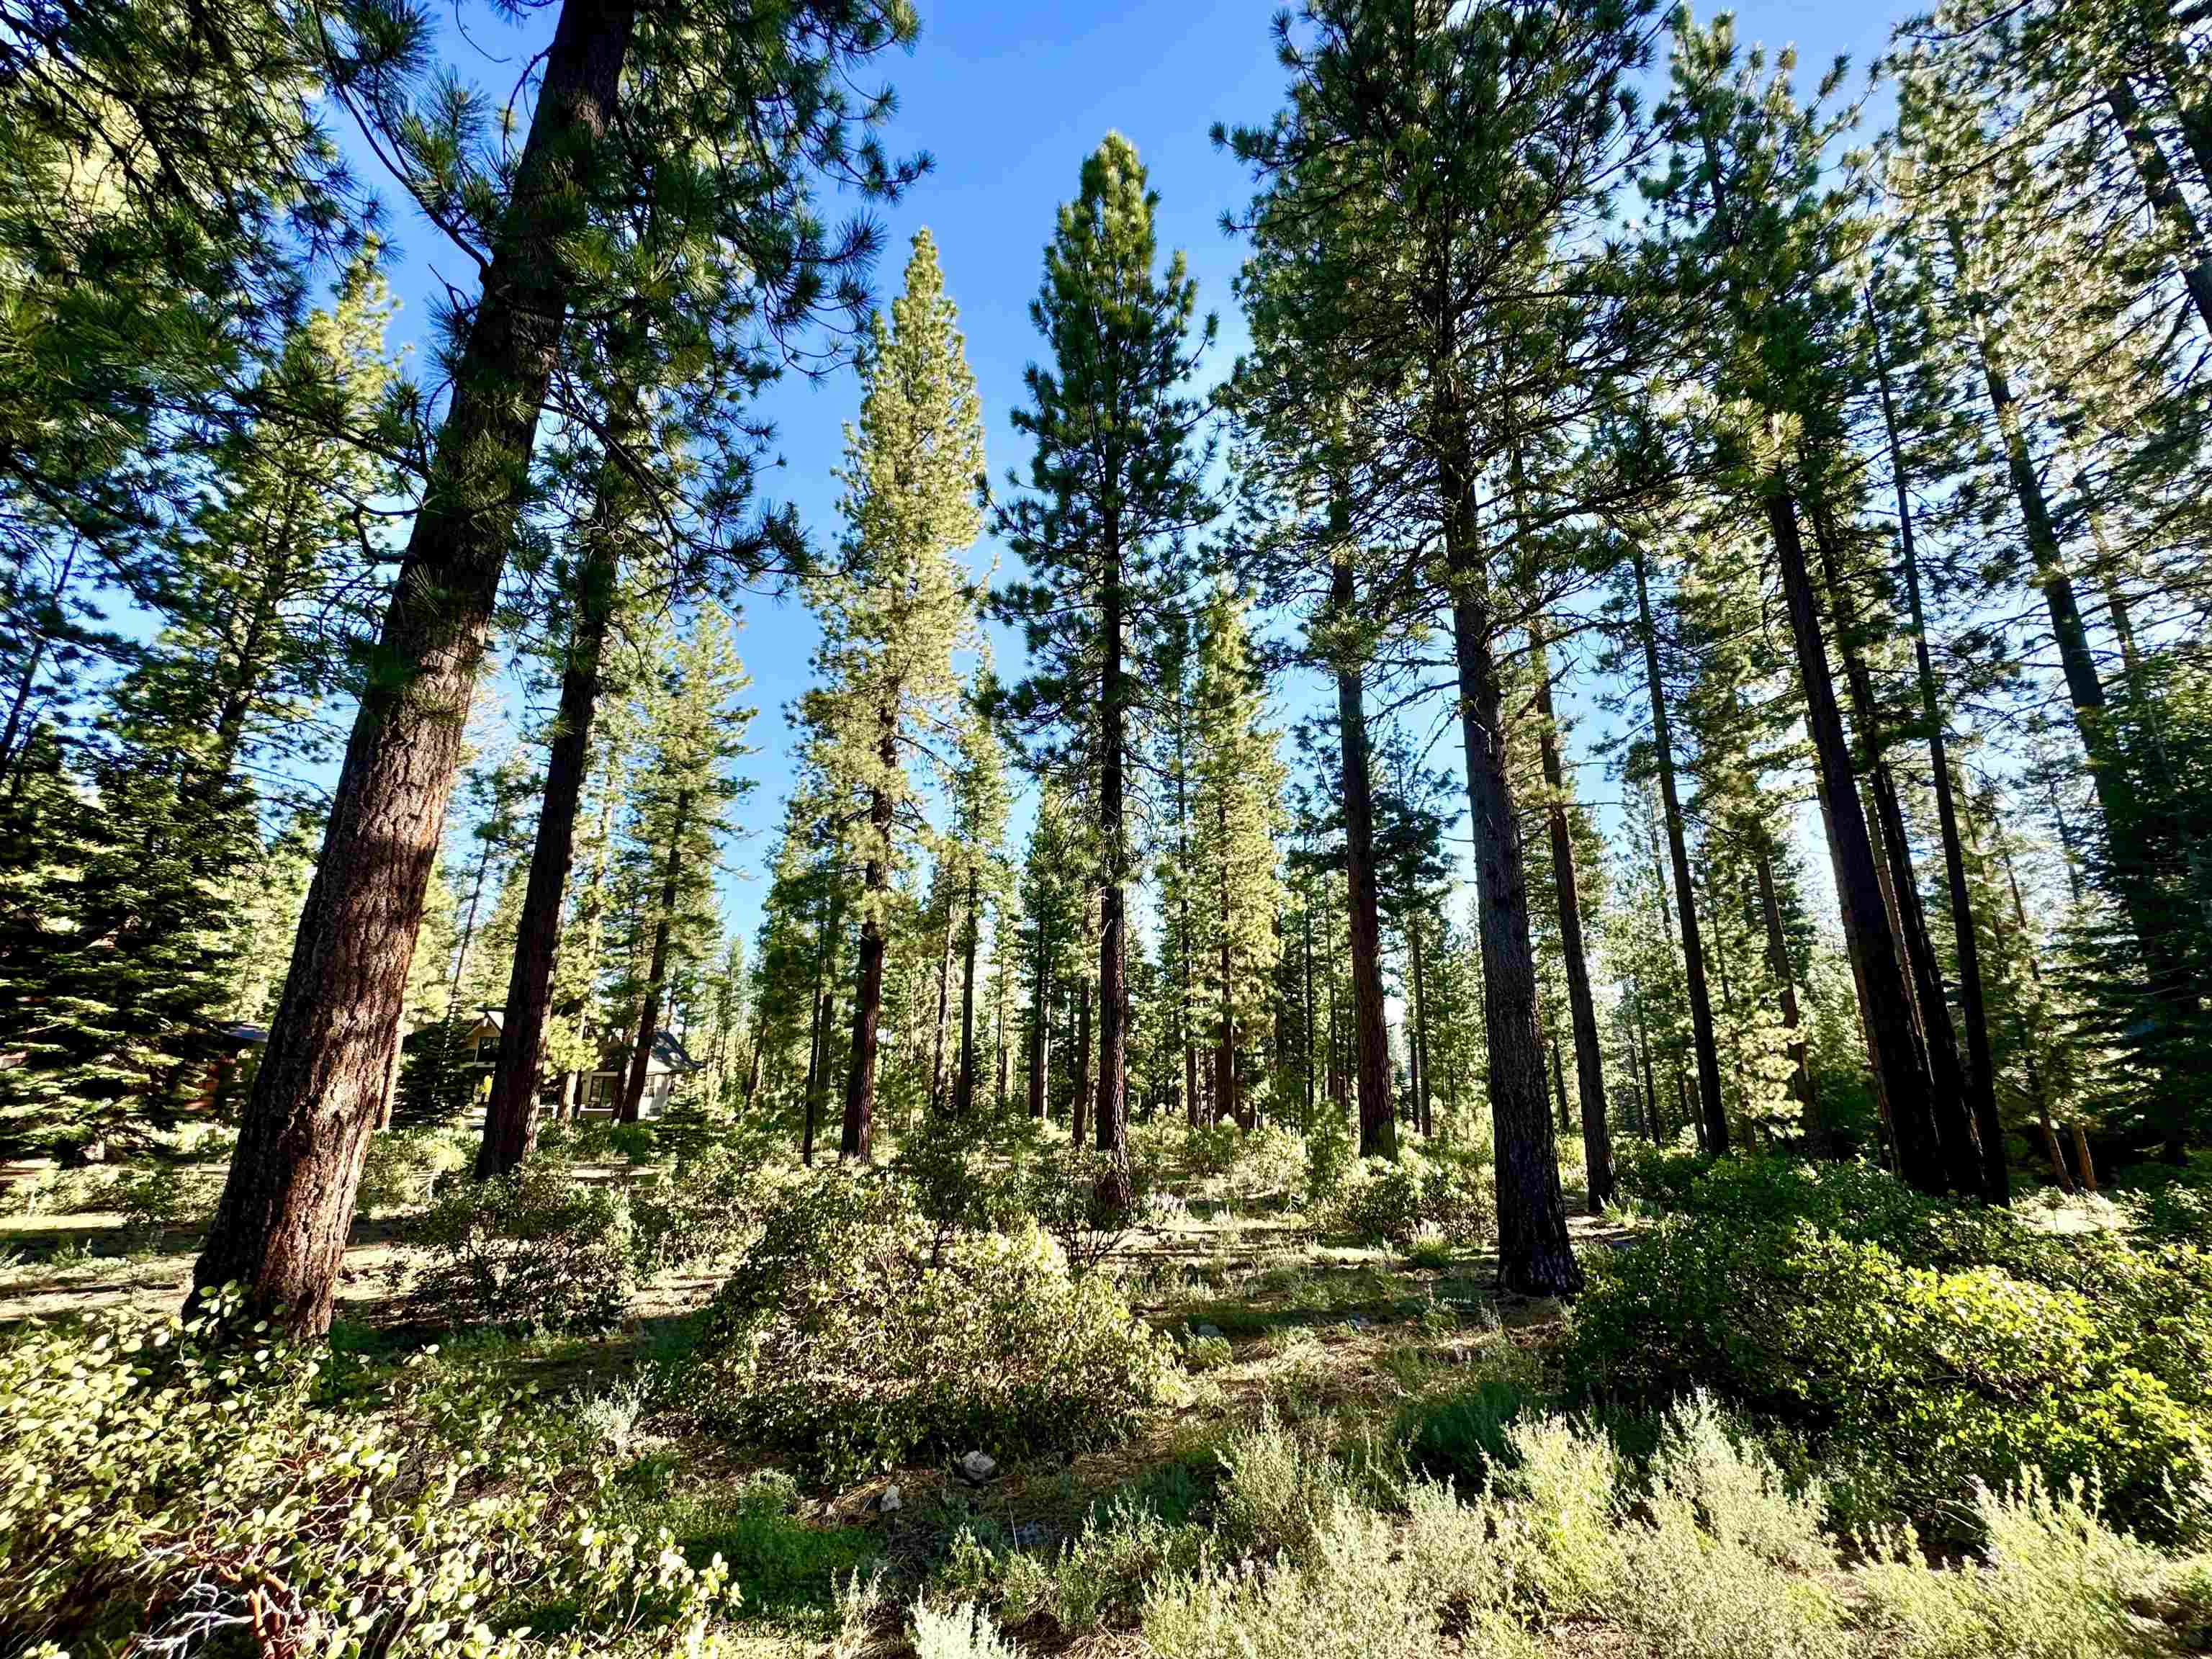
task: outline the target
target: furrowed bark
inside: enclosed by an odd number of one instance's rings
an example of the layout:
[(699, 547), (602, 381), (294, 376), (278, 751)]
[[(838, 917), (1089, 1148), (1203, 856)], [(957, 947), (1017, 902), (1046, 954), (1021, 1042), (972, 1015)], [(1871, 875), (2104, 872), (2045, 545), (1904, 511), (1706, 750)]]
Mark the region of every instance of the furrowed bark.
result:
[(613, 114), (635, 18), (630, 0), (566, 0), (547, 57), (536, 107), (460, 357), (428, 483), (390, 601), (336, 789), (321, 858), (304, 908), (289, 969), (223, 1192), (194, 1274), (195, 1292), (238, 1283), (250, 1310), (308, 1336), (326, 1331), (361, 1170), (394, 1058), (405, 983), (514, 520), (525, 496), (535, 428), (550, 379), (572, 283), (562, 246), (586, 210), (593, 155)]

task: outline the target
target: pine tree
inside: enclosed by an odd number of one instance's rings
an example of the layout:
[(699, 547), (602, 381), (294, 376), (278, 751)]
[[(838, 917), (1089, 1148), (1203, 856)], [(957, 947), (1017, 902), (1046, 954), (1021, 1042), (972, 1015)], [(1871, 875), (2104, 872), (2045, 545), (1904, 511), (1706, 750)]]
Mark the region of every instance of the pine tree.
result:
[(631, 968), (615, 1001), (629, 1012), (627, 1063), (616, 1114), (620, 1121), (636, 1122), (670, 984), (715, 945), (720, 928), (714, 909), (713, 886), (731, 806), (751, 785), (732, 775), (729, 767), (746, 752), (743, 734), (753, 711), (733, 705), (747, 683), (732, 642), (730, 626), (717, 607), (702, 610), (667, 651), (658, 684), (646, 693), (642, 706), (645, 757), (632, 780), (625, 812), (619, 879), (628, 896), (626, 955)]
[(1126, 1165), (1125, 961), (1127, 887), (1134, 872), (1129, 805), (1133, 721), (1146, 707), (1144, 685), (1129, 671), (1182, 588), (1183, 540), (1217, 511), (1204, 479), (1211, 452), (1193, 443), (1206, 409), (1182, 389), (1216, 330), (1210, 316), (1191, 338), (1196, 292), (1179, 252), (1157, 274), (1153, 196), (1133, 145), (1112, 133), (1085, 163), (1077, 201), (1061, 207), (1032, 316), (1052, 358), (1024, 373), (1031, 404), (1012, 417), (1034, 446), (1027, 484), (999, 515), (996, 526), (1026, 564), (1030, 580), (1000, 594), (1001, 616), (1022, 626), (1033, 670), (1012, 693), (1009, 713), (1018, 732), (1054, 732), (1054, 755), (1092, 779), (1099, 827), (1098, 1044), (1095, 1106), (1100, 1143), (1118, 1165)]
[[(858, 312), (863, 297), (852, 275), (875, 251), (866, 228), (832, 240), (808, 211), (810, 172), (825, 168), (881, 198), (915, 174), (854, 136), (884, 108), (853, 109), (842, 79), (852, 65), (915, 33), (914, 15), (896, 0), (808, 0), (769, 22), (708, 3), (644, 19), (627, 0), (565, 0), (537, 82), (534, 111), (513, 170), (490, 180), (469, 175), (477, 100), (446, 99), (431, 119), (408, 106), (403, 75), (364, 78), (356, 87), (436, 223), (463, 222), (485, 251), (483, 291), (457, 321), (449, 396), (337, 787), (320, 866), (221, 1204), (194, 1279), (197, 1291), (240, 1282), (251, 1305), (308, 1333), (325, 1328), (363, 1147), (398, 1039), (398, 1003), (458, 757), (459, 727), (473, 689), (568, 313), (594, 293), (607, 312), (647, 307), (691, 321), (683, 343), (733, 349), (768, 375), (784, 345), (823, 307)], [(695, 230), (739, 255), (639, 271), (592, 211), (667, 172), (688, 188), (653, 194), (696, 212)]]
[[(1252, 1127), (1255, 1115), (1246, 1085), (1252, 1069), (1247, 1056), (1261, 1011), (1272, 998), (1271, 981), (1281, 945), (1274, 927), (1284, 901), (1275, 842), (1286, 774), (1276, 754), (1276, 734), (1261, 725), (1261, 694), (1253, 672), (1242, 600), (1229, 588), (1218, 585), (1206, 599), (1199, 631), (1193, 705), (1195, 756), (1193, 774), (1191, 869), (1194, 950), (1199, 963), (1205, 1024), (1213, 1035), (1213, 1113)], [(1109, 1149), (1101, 1122), (1101, 1150)]]
[(1283, 249), (1296, 286), (1276, 289), (1311, 352), (1316, 407), (1340, 411), (1346, 441), (1361, 452), (1346, 473), (1386, 481), (1381, 544), (1439, 552), (1418, 559), (1449, 621), (1475, 860), (1504, 1283), (1533, 1294), (1572, 1293), (1583, 1281), (1568, 1237), (1538, 1016), (1526, 877), (1510, 779), (1499, 650), (1515, 616), (1527, 550), (1492, 534), (1486, 471), (1532, 435), (1587, 422), (1644, 341), (1629, 327), (1634, 308), (1605, 306), (1606, 283), (1569, 280), (1553, 262), (1562, 246), (1599, 237), (1612, 191), (1633, 163), (1636, 102), (1628, 79), (1647, 61), (1655, 7), (1596, 2), (1528, 10), (1505, 4), (1421, 5), (1401, 15), (1347, 0), (1310, 0), (1297, 18), (1279, 20), (1279, 52), (1291, 79), (1289, 109), (1267, 127), (1217, 135), (1254, 169), (1261, 186), (1249, 218), (1256, 234)]
[(820, 684), (801, 700), (800, 712), (827, 788), (837, 800), (848, 861), (864, 869), (860, 947), (841, 1157), (870, 1158), (888, 923), (894, 881), (930, 834), (921, 811), (923, 783), (946, 778), (963, 700), (952, 656), (975, 639), (974, 605), (957, 556), (981, 530), (977, 489), (983, 465), (981, 416), (952, 303), (945, 294), (934, 244), (926, 231), (916, 234), (902, 295), (873, 322), (860, 358), (861, 405), (859, 426), (847, 428), (842, 504), (848, 531), (844, 568), (813, 584), (809, 594), (824, 629), (814, 664)]

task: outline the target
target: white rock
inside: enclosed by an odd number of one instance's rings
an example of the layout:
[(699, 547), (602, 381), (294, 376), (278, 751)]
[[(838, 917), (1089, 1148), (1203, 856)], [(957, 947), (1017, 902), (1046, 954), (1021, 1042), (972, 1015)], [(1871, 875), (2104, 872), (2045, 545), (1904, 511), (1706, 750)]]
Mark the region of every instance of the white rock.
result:
[(1196, 1340), (1223, 1339), (1224, 1334), (1220, 1328), (1210, 1323), (1200, 1323), (1192, 1328), (1191, 1334)]
[(902, 1509), (902, 1496), (901, 1487), (895, 1484), (887, 1486), (880, 1495), (878, 1504), (878, 1510), (886, 1513), (896, 1512)]
[(979, 1449), (969, 1451), (958, 1459), (957, 1466), (961, 1475), (969, 1481), (979, 1484), (989, 1479), (995, 1473), (996, 1464), (994, 1459)]

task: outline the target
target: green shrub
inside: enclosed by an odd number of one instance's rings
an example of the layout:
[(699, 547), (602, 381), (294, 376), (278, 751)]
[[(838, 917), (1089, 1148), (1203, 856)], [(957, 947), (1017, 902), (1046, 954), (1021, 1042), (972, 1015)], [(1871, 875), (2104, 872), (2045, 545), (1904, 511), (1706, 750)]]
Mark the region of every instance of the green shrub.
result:
[(814, 1474), (842, 1480), (925, 1456), (984, 1449), (1000, 1459), (1103, 1444), (1122, 1437), (1170, 1388), (1171, 1346), (1137, 1322), (1104, 1276), (1073, 1279), (1057, 1247), (1036, 1230), (956, 1237), (930, 1266), (905, 1199), (888, 1185), (832, 1176), (799, 1188), (771, 1212), (759, 1242), (724, 1287), (702, 1353), (702, 1410), (712, 1422), (745, 1438), (787, 1449)]
[(1984, 1266), (1946, 1270), (1909, 1266), (1877, 1243), (1853, 1242), (1806, 1222), (1760, 1222), (1725, 1212), (1670, 1217), (1629, 1249), (1601, 1262), (1575, 1315), (1570, 1369), (1595, 1390), (1660, 1400), (1706, 1386), (1738, 1407), (1780, 1420), (1808, 1435), (1817, 1453), (1844, 1464), (1840, 1502), (1929, 1516), (1966, 1494), (1972, 1480), (1998, 1486), (2033, 1468), (2057, 1478), (2097, 1475), (2117, 1513), (2140, 1525), (2160, 1525), (2170, 1487), (2193, 1488), (2205, 1460), (2203, 1431), (2163, 1384), (2136, 1367), (2081, 1297)]
[(206, 1176), (163, 1163), (118, 1171), (108, 1190), (107, 1200), (122, 1216), (127, 1231), (149, 1243), (161, 1234), (204, 1223), (212, 1212), (216, 1194)]
[[(1395, 1546), (1393, 1529), (1387, 1519), (1346, 1498), (1340, 1498), (1318, 1521), (1310, 1548), (1304, 1559), (1260, 1573), (1231, 1565), (1212, 1565), (1194, 1576), (1171, 1577), (1156, 1588), (1145, 1606), (1141, 1628), (1146, 1650), (1159, 1659), (1430, 1659), (1440, 1648), (1441, 1620), (1434, 1603), (1418, 1593), (1413, 1565)], [(1492, 1641), (1479, 1650), (1509, 1656), (1517, 1650)], [(1517, 1653), (1534, 1653), (1524, 1638)]]
[(431, 1256), (412, 1294), (418, 1309), (455, 1322), (484, 1322), (556, 1328), (599, 1327), (620, 1321), (634, 1286), (631, 1224), (626, 1199), (620, 1192), (575, 1183), (565, 1168), (539, 1156), (498, 1178), (460, 1185), (441, 1198), (423, 1216), (417, 1236)]
[(1687, 1201), (1692, 1187), (1715, 1162), (1705, 1154), (1692, 1149), (1655, 1146), (1648, 1142), (1622, 1137), (1613, 1147), (1616, 1185), (1622, 1194), (1663, 1209), (1680, 1208)]
[(986, 1613), (970, 1602), (948, 1609), (934, 1609), (924, 1600), (918, 1600), (914, 1607), (912, 1635), (916, 1659), (1018, 1659), (1018, 1650), (1006, 1642)]
[(1133, 1158), (1126, 1164), (1090, 1148), (1069, 1147), (1048, 1153), (1037, 1159), (1031, 1174), (1029, 1207), (1036, 1224), (1058, 1243), (1073, 1274), (1083, 1277), (1117, 1251), (1127, 1235), (1143, 1224), (1153, 1184), (1151, 1171)]
[(1346, 1126), (1336, 1114), (1330, 1113), (1306, 1136), (1304, 1195), (1309, 1210), (1322, 1210), (1339, 1190), (1358, 1159), (1356, 1145)]
[(392, 1128), (374, 1133), (370, 1138), (357, 1194), (357, 1206), (363, 1213), (373, 1214), (415, 1210), (431, 1201), (448, 1179), (470, 1169), (473, 1156), (455, 1131), (448, 1127), (425, 1129)]
[(1346, 1174), (1322, 1207), (1319, 1221), (1326, 1231), (1347, 1236), (1361, 1243), (1406, 1250), (1427, 1231), (1449, 1242), (1466, 1243), (1485, 1237), (1492, 1229), (1495, 1211), (1486, 1176), (1472, 1164), (1407, 1152), (1395, 1160), (1364, 1158)]
[(1194, 1372), (1203, 1373), (1224, 1368), (1234, 1362), (1233, 1348), (1225, 1337), (1218, 1335), (1192, 1335), (1182, 1345), (1182, 1357), (1186, 1367)]
[(2136, 1613), (2157, 1589), (2164, 1565), (2152, 1550), (2105, 1524), (2080, 1489), (2057, 1493), (2033, 1476), (2003, 1492), (1978, 1488), (1973, 1505), (1982, 1547), (1981, 1558), (1933, 1567), (1910, 1528), (1875, 1540), (1873, 1561), (1861, 1574), (1886, 1650), (1905, 1659), (2090, 1659), (2172, 1650)]
[[(502, 1627), (558, 1596), (572, 1633), (562, 1651), (610, 1645), (623, 1631), (655, 1627), (678, 1651), (728, 1610), (722, 1570), (689, 1567), (666, 1534), (610, 1526), (602, 1484), (566, 1468), (546, 1420), (503, 1394), (455, 1389), (430, 1366), (352, 1370), (337, 1386), (322, 1358), (234, 1327), (234, 1300), (217, 1316), (96, 1321), (82, 1329), (29, 1329), (0, 1349), (0, 1644), (13, 1651), (146, 1652), (241, 1650), (250, 1630), (258, 1651), (409, 1657), (492, 1650)], [(514, 1635), (502, 1650), (519, 1655), (554, 1650)]]
[(766, 1200), (767, 1185), (756, 1164), (732, 1147), (712, 1146), (679, 1161), (672, 1172), (658, 1184), (633, 1191), (629, 1198), (635, 1255), (640, 1270), (646, 1274), (732, 1259), (740, 1254), (753, 1236)]
[(1484, 1377), (1469, 1386), (1445, 1394), (1410, 1401), (1399, 1409), (1393, 1433), (1412, 1469), (1439, 1479), (1450, 1478), (1470, 1489), (1487, 1477), (1494, 1464), (1509, 1455), (1511, 1427), (1524, 1403), (1523, 1393), (1515, 1383), (1503, 1378)]

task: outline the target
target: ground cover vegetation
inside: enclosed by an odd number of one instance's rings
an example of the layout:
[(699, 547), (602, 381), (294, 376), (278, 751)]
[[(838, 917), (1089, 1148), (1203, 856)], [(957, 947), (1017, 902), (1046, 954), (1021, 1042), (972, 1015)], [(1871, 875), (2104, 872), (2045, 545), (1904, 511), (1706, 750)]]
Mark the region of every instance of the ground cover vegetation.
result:
[[(1002, 457), (938, 238), (888, 250), (877, 212), (927, 200), (930, 169), (868, 77), (923, 40), (905, 0), (563, 0), (534, 17), (530, 70), (479, 88), (465, 35), (406, 5), (0, 3), (0, 1653), (33, 1655), (1161, 1655), (2082, 1659), (2212, 1649), (2212, 669), (2205, 663), (2212, 14), (2186, 3), (1955, 0), (1897, 21), (1877, 62), (1820, 73), (1657, 0), (1308, 0), (1274, 25), (1281, 97), (1212, 133), (1244, 185), (1219, 208), (1243, 265), (1216, 295), (1159, 234), (1160, 179), (1112, 132), (1038, 206), (1035, 343)], [(804, 374), (848, 413), (829, 520), (772, 500), (770, 387)], [(808, 617), (815, 647), (778, 738), (742, 659), (744, 609)], [(430, 364), (391, 349), (394, 277), (434, 260), (450, 283)], [(741, 857), (763, 876), (757, 923), (726, 908)], [(752, 745), (784, 741), (784, 792), (763, 801)]]

